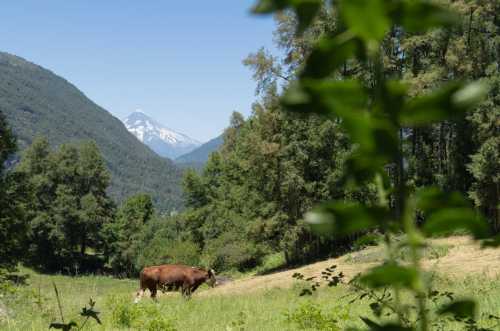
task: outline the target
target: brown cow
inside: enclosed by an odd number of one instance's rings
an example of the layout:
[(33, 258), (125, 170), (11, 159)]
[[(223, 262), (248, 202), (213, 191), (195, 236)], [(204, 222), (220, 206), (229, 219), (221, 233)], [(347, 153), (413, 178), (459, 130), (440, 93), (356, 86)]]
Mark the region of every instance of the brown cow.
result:
[(140, 272), (140, 288), (136, 296), (135, 303), (139, 302), (146, 289), (150, 290), (152, 300), (157, 298), (155, 297), (159, 288), (162, 292), (182, 289), (182, 295), (189, 298), (194, 291), (202, 284), (205, 282), (211, 287), (215, 287), (216, 284), (215, 273), (212, 269), (206, 270), (200, 268), (176, 264), (170, 264), (166, 265), (146, 267)]

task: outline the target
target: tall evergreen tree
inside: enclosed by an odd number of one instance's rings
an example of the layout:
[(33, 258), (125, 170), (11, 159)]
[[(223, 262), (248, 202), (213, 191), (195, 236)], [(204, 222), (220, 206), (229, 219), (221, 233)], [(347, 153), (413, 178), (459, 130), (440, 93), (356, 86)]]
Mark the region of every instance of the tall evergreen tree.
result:
[(98, 250), (103, 249), (103, 227), (113, 219), (114, 205), (106, 191), (110, 181), (109, 173), (95, 143), (88, 142), (77, 145), (65, 144), (55, 151), (51, 151), (47, 140), (39, 137), (25, 152), (15, 172), (26, 179), (24, 190), (29, 196), (27, 217), (30, 228), (30, 248), (31, 262), (37, 267), (50, 270), (61, 270), (71, 268), (76, 265), (80, 268), (88, 268), (86, 251), (89, 247)]
[(6, 268), (13, 268), (24, 256), (26, 225), (24, 221), (24, 210), (22, 204), (23, 198), (18, 183), (21, 179), (11, 173), (6, 173), (5, 168), (7, 160), (12, 156), (16, 149), (16, 141), (6, 121), (4, 116), (0, 110), (0, 270)]

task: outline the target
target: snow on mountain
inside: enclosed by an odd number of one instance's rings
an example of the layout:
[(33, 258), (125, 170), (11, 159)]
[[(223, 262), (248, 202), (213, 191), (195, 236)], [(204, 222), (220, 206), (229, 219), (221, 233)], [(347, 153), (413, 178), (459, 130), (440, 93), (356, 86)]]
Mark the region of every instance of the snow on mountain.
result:
[(168, 128), (150, 117), (141, 111), (137, 110), (124, 119), (123, 122), (128, 131), (134, 135), (142, 142), (158, 154), (163, 157), (174, 159), (181, 155), (188, 153), (201, 145), (201, 143), (196, 140)]

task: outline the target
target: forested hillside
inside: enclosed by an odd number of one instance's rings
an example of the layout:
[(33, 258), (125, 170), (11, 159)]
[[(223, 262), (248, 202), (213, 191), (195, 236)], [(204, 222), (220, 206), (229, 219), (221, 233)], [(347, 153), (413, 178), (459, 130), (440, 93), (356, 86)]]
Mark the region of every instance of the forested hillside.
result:
[(75, 87), (62, 78), (43, 68), (18, 57), (0, 52), (0, 109), (5, 115), (9, 124), (18, 140), (19, 150), (24, 150), (38, 136), (46, 137), (52, 147), (67, 143), (83, 140), (94, 140), (102, 153), (111, 174), (110, 194), (119, 203), (127, 197), (140, 192), (147, 192), (152, 196), (155, 204), (162, 212), (181, 208), (180, 178), (182, 173), (171, 161), (158, 156), (129, 133), (121, 122), (90, 100)]
[(205, 164), (208, 160), (210, 154), (216, 151), (220, 148), (223, 143), (223, 135), (214, 138), (198, 147), (192, 151), (183, 155), (182, 155), (174, 160), (178, 163), (194, 163)]

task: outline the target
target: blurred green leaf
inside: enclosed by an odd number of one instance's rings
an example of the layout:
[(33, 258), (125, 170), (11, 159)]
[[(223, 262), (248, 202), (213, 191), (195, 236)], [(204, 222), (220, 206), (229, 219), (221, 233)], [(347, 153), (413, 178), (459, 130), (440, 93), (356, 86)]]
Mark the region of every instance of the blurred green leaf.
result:
[(372, 180), (377, 173), (379, 174), (384, 173), (383, 166), (387, 163), (387, 159), (384, 157), (372, 157), (372, 155), (368, 155), (361, 153), (356, 152), (352, 155), (346, 161), (345, 166), (347, 170), (347, 179), (354, 179), (358, 183), (363, 183)]
[(425, 96), (417, 97), (409, 101), (400, 114), (400, 121), (403, 125), (412, 126), (426, 125), (455, 117), (469, 110), (475, 106), (486, 96), (488, 89), (486, 85), (478, 82), (465, 85), (464, 83), (454, 82), (447, 85), (433, 93)]
[(252, 9), (253, 12), (257, 14), (269, 14), (289, 8), (293, 9), (298, 19), (297, 33), (301, 33), (310, 26), (316, 16), (321, 8), (323, 1), (321, 0), (260, 0)]
[(476, 303), (471, 300), (460, 300), (445, 305), (441, 307), (437, 312), (442, 315), (447, 314), (452, 314), (456, 318), (461, 319), (470, 318), (474, 319), (476, 314)]
[(342, 17), (346, 24), (352, 32), (367, 42), (369, 46), (368, 48), (372, 48), (371, 44), (380, 42), (390, 27), (391, 23), (386, 12), (384, 0), (342, 0), (340, 3), (340, 10)]
[(397, 132), (396, 128), (386, 119), (373, 117), (368, 112), (359, 114), (352, 112), (348, 116), (344, 117), (344, 125), (347, 130), (352, 141), (360, 145), (360, 152), (375, 158), (380, 157), (385, 157), (388, 159), (395, 159), (399, 151)]
[(482, 243), (482, 247), (486, 248), (491, 247), (493, 248), (500, 247), (500, 235), (497, 235), (492, 238), (486, 240)]
[(406, 32), (424, 32), (433, 28), (452, 26), (460, 21), (458, 15), (442, 7), (427, 1), (420, 1), (406, 0), (394, 2), (392, 8), (390, 8), (390, 16), (395, 24), (403, 26)]
[(380, 84), (376, 91), (377, 94), (374, 106), (373, 108), (375, 113), (383, 117), (389, 114), (391, 119), (396, 122), (398, 117), (401, 110), (405, 104), (408, 90), (408, 86), (407, 86), (399, 81), (393, 80), (387, 80), (384, 84)]
[(489, 233), (489, 229), (485, 220), (474, 212), (474, 210), (467, 208), (445, 208), (436, 211), (430, 215), (423, 226), (423, 230), (426, 235), (431, 235), (446, 234), (456, 230), (465, 230), (469, 232), (477, 239), (483, 239), (488, 237)]
[(378, 331), (412, 331), (415, 329), (414, 328), (402, 326), (402, 325), (394, 323), (390, 323), (381, 325), (365, 317), (360, 317), (363, 321), (369, 328), (369, 330)]
[(363, 88), (359, 82), (355, 81), (329, 81), (306, 79), (301, 82), (301, 84), (297, 83), (292, 85), (285, 94), (282, 100), (284, 106), (291, 111), (307, 113), (312, 112), (332, 117), (345, 116), (351, 116), (360, 111), (366, 106), (367, 98)]
[(388, 211), (379, 207), (369, 207), (356, 203), (332, 202), (325, 203), (305, 215), (306, 222), (310, 224), (311, 228), (316, 234), (323, 235), (333, 235), (341, 237), (350, 235), (367, 229), (374, 228), (379, 226), (388, 220)]
[(346, 61), (355, 55), (359, 58), (363, 60), (364, 49), (362, 41), (349, 32), (344, 33), (333, 37), (330, 36), (321, 38), (314, 47), (306, 61), (304, 68), (301, 74), (301, 78), (325, 78), (346, 63)]
[(418, 273), (414, 268), (401, 266), (396, 264), (387, 264), (373, 268), (360, 278), (360, 282), (371, 288), (377, 288), (393, 286), (417, 290), (420, 288)]
[(430, 215), (430, 214), (443, 208), (466, 208), (471, 206), (459, 192), (444, 192), (437, 187), (426, 187), (418, 191), (416, 195), (416, 207), (421, 210)]
[(296, 0), (294, 6), (295, 10), (298, 20), (297, 33), (303, 33), (311, 24), (321, 8), (323, 1), (321, 0), (306, 0), (298, 1)]
[(259, 0), (257, 4), (252, 8), (253, 13), (260, 14), (270, 14), (277, 11), (286, 9), (287, 7), (291, 6), (292, 1), (290, 0)]

